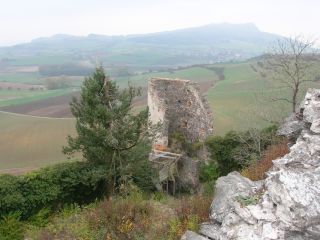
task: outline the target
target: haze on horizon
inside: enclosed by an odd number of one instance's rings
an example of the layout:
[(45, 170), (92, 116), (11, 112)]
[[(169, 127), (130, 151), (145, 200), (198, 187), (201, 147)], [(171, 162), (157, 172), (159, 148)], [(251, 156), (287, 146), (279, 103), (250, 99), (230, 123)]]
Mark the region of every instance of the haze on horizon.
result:
[(57, 34), (86, 35), (90, 34), (121, 35), (156, 32), (223, 22), (234, 23), (253, 23), (262, 31), (288, 36), (297, 34), (301, 34), (311, 37), (320, 37), (320, 30), (317, 25), (320, 21), (320, 16), (317, 11), (320, 7), (320, 1), (314, 0), (284, 0), (280, 1), (274, 0), (243, 0), (239, 1), (235, 0), (164, 0), (160, 1), (140, 0), (68, 0), (31, 0), (25, 1), (13, 0), (9, 1), (1, 0), (0, 17), (0, 30), (1, 34), (0, 46), (11, 45), (30, 41), (35, 38), (49, 36)]

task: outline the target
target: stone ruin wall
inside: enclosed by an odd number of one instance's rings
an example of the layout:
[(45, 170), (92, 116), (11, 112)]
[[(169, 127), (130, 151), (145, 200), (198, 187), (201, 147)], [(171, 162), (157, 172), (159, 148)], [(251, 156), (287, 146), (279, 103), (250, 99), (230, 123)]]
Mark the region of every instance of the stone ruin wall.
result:
[(187, 140), (191, 143), (198, 141), (203, 142), (213, 132), (212, 115), (209, 105), (206, 99), (201, 96), (197, 83), (194, 83), (188, 80), (161, 78), (153, 78), (149, 81), (148, 88), (148, 103), (150, 114), (150, 119), (153, 124), (162, 123), (162, 129), (156, 139), (155, 144), (162, 146), (165, 148), (168, 147), (169, 135), (176, 132), (181, 132)]

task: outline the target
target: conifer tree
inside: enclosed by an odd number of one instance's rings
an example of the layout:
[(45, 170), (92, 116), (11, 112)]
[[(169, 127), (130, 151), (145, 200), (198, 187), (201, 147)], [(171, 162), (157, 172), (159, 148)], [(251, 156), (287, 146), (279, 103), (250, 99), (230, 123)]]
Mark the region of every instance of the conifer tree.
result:
[(71, 155), (76, 152), (81, 152), (86, 160), (99, 164), (104, 163), (108, 169), (109, 178), (114, 180), (114, 185), (121, 176), (122, 170), (129, 164), (122, 156), (128, 155), (128, 151), (132, 150), (139, 144), (149, 138), (147, 137), (148, 110), (144, 110), (136, 114), (132, 114), (132, 103), (134, 98), (140, 94), (140, 90), (129, 85), (127, 89), (119, 89), (115, 82), (110, 80), (106, 75), (103, 68), (99, 66), (90, 77), (86, 78), (81, 89), (81, 95), (79, 99), (73, 98), (70, 104), (72, 114), (76, 119), (76, 127), (77, 137), (68, 136), (68, 146), (63, 148), (63, 153)]

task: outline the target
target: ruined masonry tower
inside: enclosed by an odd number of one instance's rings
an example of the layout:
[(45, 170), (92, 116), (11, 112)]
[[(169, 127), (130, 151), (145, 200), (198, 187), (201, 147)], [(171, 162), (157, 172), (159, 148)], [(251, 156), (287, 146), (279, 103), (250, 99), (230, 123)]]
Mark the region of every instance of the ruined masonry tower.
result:
[(161, 78), (153, 78), (149, 81), (148, 90), (148, 105), (150, 113), (150, 119), (153, 124), (160, 122), (162, 122), (162, 130), (156, 140), (155, 144), (161, 145), (167, 148), (168, 147), (170, 133), (173, 133), (178, 131), (182, 133), (186, 139), (192, 143), (198, 141), (204, 141), (212, 132), (212, 116), (210, 108), (206, 99), (201, 96), (197, 83), (193, 83), (188, 80)]
[[(161, 78), (153, 78), (149, 80), (148, 89), (148, 104), (150, 115), (150, 121), (154, 124), (161, 123), (161, 127), (156, 136), (153, 146), (153, 152), (157, 154), (152, 155), (151, 159), (163, 164), (164, 167), (160, 170), (163, 174), (163, 177), (160, 176), (160, 182), (176, 173), (175, 178), (171, 177), (170, 181), (178, 181), (181, 187), (195, 189), (198, 185), (198, 171), (199, 161), (207, 156), (205, 149), (197, 150), (194, 155), (196, 155), (196, 159), (184, 154), (186, 149), (176, 149), (171, 146), (172, 134), (177, 133), (181, 134), (185, 140), (190, 144), (204, 142), (207, 137), (212, 134), (212, 114), (207, 100), (201, 96), (197, 83), (194, 83), (188, 80)], [(169, 166), (171, 162), (161, 163), (161, 158), (176, 159), (177, 167), (173, 171), (173, 165)], [(170, 152), (175, 153), (177, 152), (182, 153), (180, 157), (170, 155)], [(167, 167), (168, 174), (163, 173), (165, 167)]]

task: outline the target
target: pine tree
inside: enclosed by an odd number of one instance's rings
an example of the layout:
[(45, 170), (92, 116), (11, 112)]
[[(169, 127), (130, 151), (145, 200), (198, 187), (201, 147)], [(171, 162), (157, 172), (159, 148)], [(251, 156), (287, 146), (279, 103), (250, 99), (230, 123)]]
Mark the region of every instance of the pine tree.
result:
[(128, 151), (132, 150), (143, 141), (147, 139), (148, 110), (144, 110), (137, 114), (132, 114), (132, 102), (134, 98), (140, 94), (140, 90), (131, 86), (125, 89), (119, 89), (115, 82), (110, 80), (106, 75), (102, 67), (98, 67), (90, 77), (86, 78), (81, 89), (81, 94), (80, 99), (73, 98), (70, 104), (72, 114), (76, 119), (76, 125), (77, 137), (68, 136), (68, 146), (63, 148), (63, 153), (71, 155), (77, 152), (81, 152), (86, 160), (99, 164), (103, 162), (107, 166), (110, 179), (114, 178), (114, 185), (121, 176), (122, 170), (129, 164), (122, 156), (128, 155)]

